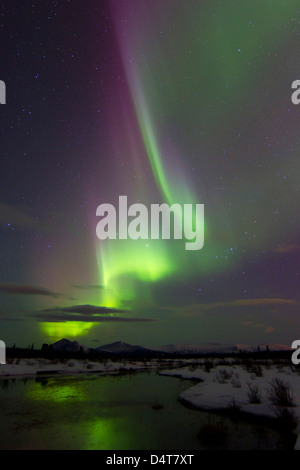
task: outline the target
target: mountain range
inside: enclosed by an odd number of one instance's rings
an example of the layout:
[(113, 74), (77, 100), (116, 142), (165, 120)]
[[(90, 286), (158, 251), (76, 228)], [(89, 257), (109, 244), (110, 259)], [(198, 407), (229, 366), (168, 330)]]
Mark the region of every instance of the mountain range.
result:
[(285, 345), (270, 343), (266, 343), (258, 345), (244, 344), (229, 344), (211, 343), (176, 345), (172, 344), (159, 347), (145, 347), (137, 345), (131, 345), (120, 341), (94, 348), (89, 348), (84, 346), (77, 341), (70, 341), (67, 339), (61, 339), (52, 345), (53, 350), (57, 352), (77, 353), (81, 351), (87, 353), (92, 353), (96, 355), (137, 356), (147, 355), (166, 354), (184, 355), (203, 354), (207, 355), (224, 354), (237, 353), (240, 351), (245, 352), (282, 351), (291, 351), (290, 347)]

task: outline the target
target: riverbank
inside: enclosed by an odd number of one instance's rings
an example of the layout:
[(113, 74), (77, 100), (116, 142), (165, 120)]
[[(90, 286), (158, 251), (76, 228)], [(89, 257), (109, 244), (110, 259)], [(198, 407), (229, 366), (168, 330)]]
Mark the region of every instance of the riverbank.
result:
[(242, 364), (215, 365), (211, 362), (211, 367), (202, 366), (196, 367), (185, 367), (178, 369), (159, 371), (160, 375), (178, 377), (189, 380), (199, 380), (198, 384), (191, 387), (180, 394), (179, 399), (184, 405), (197, 409), (211, 411), (216, 411), (249, 415), (259, 418), (271, 419), (278, 422), (297, 435), (295, 449), (300, 450), (300, 377), (299, 370), (292, 365), (284, 364), (274, 364), (270, 361), (264, 364), (249, 362)]

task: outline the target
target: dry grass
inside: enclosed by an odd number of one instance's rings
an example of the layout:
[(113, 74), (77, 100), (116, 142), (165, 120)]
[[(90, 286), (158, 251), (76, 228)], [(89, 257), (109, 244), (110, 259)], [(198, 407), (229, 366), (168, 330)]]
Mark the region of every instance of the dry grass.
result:
[(248, 394), (249, 403), (256, 404), (262, 403), (261, 402), (261, 393), (260, 389), (258, 385), (254, 383), (248, 383), (248, 391), (247, 396)]

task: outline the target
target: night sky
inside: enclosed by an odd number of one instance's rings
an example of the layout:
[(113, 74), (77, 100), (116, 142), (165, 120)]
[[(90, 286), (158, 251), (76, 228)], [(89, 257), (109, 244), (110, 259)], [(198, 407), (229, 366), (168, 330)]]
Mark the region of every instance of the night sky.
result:
[[(118, 340), (146, 346), (209, 342), (232, 343), (279, 343), (289, 345), (299, 337), (300, 281), (299, 181), (300, 169), (300, 108), (291, 102), (291, 83), (300, 77), (300, 10), (298, 0), (162, 0), (66, 0), (52, 1), (2, 0), (0, 8), (1, 53), (0, 78), (6, 83), (7, 104), (0, 106), (1, 155), (0, 164), (0, 338), (10, 345), (26, 346), (34, 342), (37, 347), (66, 337), (92, 347)], [(103, 203), (118, 205), (119, 195), (127, 195), (129, 203), (205, 204), (205, 244), (200, 251), (186, 251), (181, 240), (99, 240), (96, 235), (96, 208)]]

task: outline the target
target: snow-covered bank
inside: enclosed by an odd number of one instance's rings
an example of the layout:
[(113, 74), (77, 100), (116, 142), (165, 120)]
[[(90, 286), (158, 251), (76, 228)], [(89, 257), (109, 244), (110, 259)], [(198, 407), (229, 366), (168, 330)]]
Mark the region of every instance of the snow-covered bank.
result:
[(200, 362), (194, 359), (165, 359), (131, 360), (125, 358), (120, 360), (116, 359), (101, 359), (97, 360), (81, 359), (56, 359), (34, 358), (30, 359), (26, 358), (8, 358), (6, 364), (0, 366), (0, 379), (5, 377), (32, 376), (44, 374), (57, 374), (62, 375), (85, 374), (93, 373), (106, 374), (114, 374), (138, 371), (144, 371), (161, 370), (164, 368), (175, 368), (194, 365)]
[(300, 371), (290, 366), (271, 365), (265, 366), (257, 364), (239, 365), (230, 364), (223, 366), (214, 366), (207, 371), (204, 367), (193, 368), (189, 367), (160, 371), (159, 374), (194, 380), (200, 380), (198, 384), (189, 388), (179, 396), (180, 401), (194, 408), (206, 410), (229, 410), (234, 407), (241, 412), (262, 417), (277, 418), (281, 408), (273, 404), (270, 398), (270, 390), (275, 379), (279, 379), (280, 383), (286, 385), (286, 390), (293, 402), (293, 407), (285, 407), (293, 416), (297, 425), (294, 432), (298, 435), (295, 449), (300, 449)]
[(155, 370), (158, 364), (154, 361), (127, 361), (117, 362), (109, 360), (105, 361), (72, 360), (61, 361), (44, 359), (40, 359), (13, 359), (11, 362), (4, 365), (0, 365), (0, 379), (5, 378), (27, 376), (48, 375), (62, 375), (85, 374), (95, 373), (104, 374), (119, 374), (127, 372), (151, 370)]

